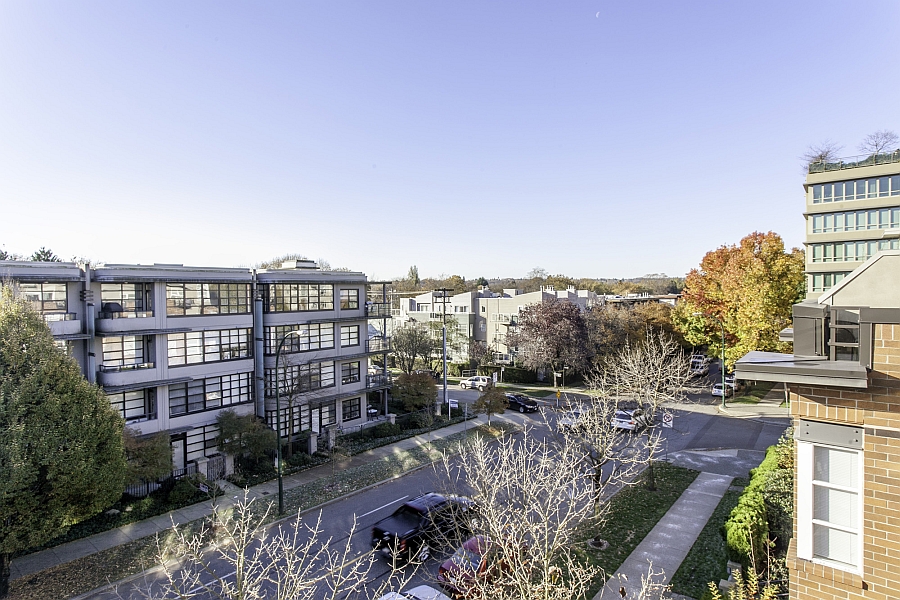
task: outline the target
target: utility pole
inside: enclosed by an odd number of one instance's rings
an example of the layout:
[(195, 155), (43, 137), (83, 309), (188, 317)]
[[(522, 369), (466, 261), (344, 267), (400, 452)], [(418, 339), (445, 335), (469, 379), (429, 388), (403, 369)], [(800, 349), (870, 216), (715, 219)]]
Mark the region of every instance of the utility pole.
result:
[(439, 290), (442, 294), (442, 348), (443, 374), (442, 378), (443, 382), (443, 399), (442, 403), (448, 405), (448, 418), (450, 415), (449, 400), (447, 394), (447, 342), (446, 319), (446, 301), (448, 289), (446, 288), (442, 288)]

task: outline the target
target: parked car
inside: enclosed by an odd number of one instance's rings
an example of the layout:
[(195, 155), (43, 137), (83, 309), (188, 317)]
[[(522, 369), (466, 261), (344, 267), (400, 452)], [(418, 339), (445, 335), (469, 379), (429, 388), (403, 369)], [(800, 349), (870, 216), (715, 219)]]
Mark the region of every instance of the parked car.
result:
[(437, 373), (439, 372), (432, 370), (419, 369), (412, 371), (412, 374), (419, 375), (427, 375), (436, 381), (441, 381), (441, 376)]
[(422, 585), (400, 593), (394, 592), (389, 592), (377, 600), (451, 600), (450, 598), (435, 588), (426, 585)]
[(511, 393), (507, 393), (506, 396), (510, 410), (517, 410), (521, 413), (532, 412), (536, 412), (538, 409), (538, 403), (533, 399), (521, 394)]
[[(715, 383), (711, 391), (711, 395), (721, 397), (723, 396), (723, 387), (721, 383)], [(725, 397), (730, 396), (734, 393), (734, 388), (726, 383), (725, 388)]]
[(492, 378), (484, 376), (474, 376), (463, 380), (459, 384), (462, 389), (476, 389), (483, 392), (486, 388), (493, 387), (494, 383)]
[(423, 562), (431, 556), (432, 548), (439, 543), (441, 538), (451, 538), (456, 534), (460, 524), (469, 523), (476, 518), (477, 510), (474, 502), (469, 498), (461, 496), (448, 496), (431, 492), (408, 501), (402, 505), (391, 515), (375, 523), (372, 529), (371, 546), (383, 555), (401, 562), (417, 561)]
[(582, 413), (578, 409), (570, 412), (565, 413), (557, 419), (557, 430), (568, 430), (573, 429), (578, 426), (582, 418)]
[(612, 419), (612, 426), (617, 429), (626, 430), (634, 432), (638, 431), (646, 425), (643, 410), (639, 409), (633, 410), (617, 410)]

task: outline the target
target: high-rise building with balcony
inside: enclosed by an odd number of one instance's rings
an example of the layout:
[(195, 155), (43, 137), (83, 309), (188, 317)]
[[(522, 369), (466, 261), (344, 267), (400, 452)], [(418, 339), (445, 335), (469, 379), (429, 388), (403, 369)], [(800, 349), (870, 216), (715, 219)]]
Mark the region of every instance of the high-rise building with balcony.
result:
[(891, 153), (863, 156), (829, 162), (817, 162), (810, 164), (804, 188), (806, 193), (806, 265), (808, 298), (815, 299), (839, 282), (854, 269), (881, 250), (894, 250), (900, 248), (900, 149)]
[(289, 261), (277, 269), (214, 268), (173, 265), (106, 265), (95, 268), (71, 263), (0, 262), (0, 277), (14, 282), (22, 295), (43, 315), (59, 345), (78, 361), (87, 380), (100, 384), (127, 424), (145, 434), (169, 432), (175, 470), (204, 465), (208, 456), (216, 455), (217, 417), (222, 410), (231, 409), (240, 414), (255, 414), (275, 429), (275, 350), (287, 332), (279, 366), (283, 438), (302, 433), (320, 434), (330, 428), (364, 426), (370, 400), (381, 405), (391, 381), (383, 371), (369, 375), (369, 359), (380, 356), (383, 365), (390, 338), (370, 334), (369, 319), (385, 321), (391, 315), (382, 288), (380, 298), (361, 272), (321, 271), (312, 261)]

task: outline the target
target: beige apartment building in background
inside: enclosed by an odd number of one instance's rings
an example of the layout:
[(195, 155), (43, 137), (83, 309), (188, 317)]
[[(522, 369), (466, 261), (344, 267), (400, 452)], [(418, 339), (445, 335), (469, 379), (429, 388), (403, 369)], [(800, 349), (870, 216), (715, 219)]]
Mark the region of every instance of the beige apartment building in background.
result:
[(900, 150), (887, 154), (872, 155), (811, 164), (804, 186), (805, 192), (807, 298), (815, 299), (839, 282), (852, 271), (880, 251), (900, 249)]

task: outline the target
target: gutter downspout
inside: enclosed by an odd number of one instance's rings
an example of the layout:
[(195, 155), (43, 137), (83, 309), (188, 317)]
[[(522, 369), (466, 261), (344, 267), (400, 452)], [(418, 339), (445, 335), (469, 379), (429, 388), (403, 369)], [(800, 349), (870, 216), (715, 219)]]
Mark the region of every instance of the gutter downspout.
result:
[(265, 420), (264, 353), (263, 320), (263, 300), (258, 283), (256, 270), (254, 270), (252, 281), (253, 311), (254, 366), (254, 384), (256, 415)]

